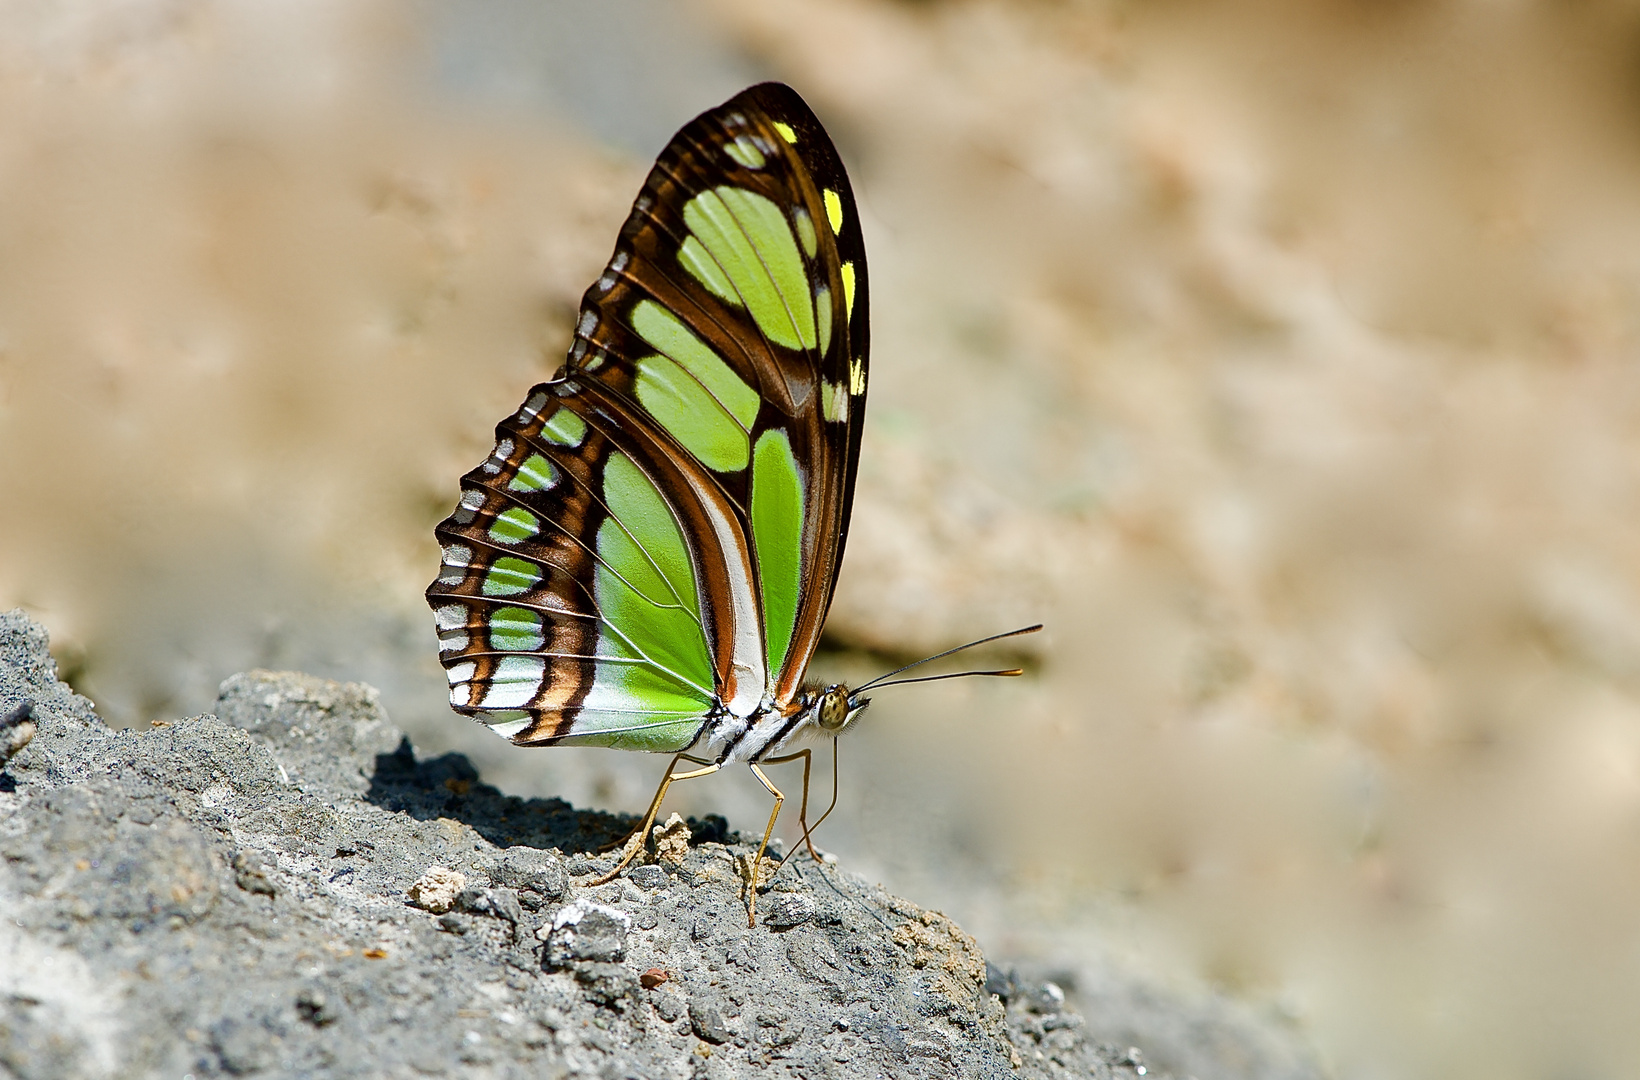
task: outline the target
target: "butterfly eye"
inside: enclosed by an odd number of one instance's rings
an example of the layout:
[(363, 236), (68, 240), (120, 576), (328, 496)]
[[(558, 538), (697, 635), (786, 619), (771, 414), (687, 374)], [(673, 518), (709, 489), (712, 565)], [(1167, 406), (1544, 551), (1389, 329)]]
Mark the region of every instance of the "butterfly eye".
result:
[(817, 711), (819, 724), (825, 731), (836, 732), (845, 726), (851, 714), (849, 706), (849, 694), (846, 688), (839, 686), (832, 686), (824, 692)]

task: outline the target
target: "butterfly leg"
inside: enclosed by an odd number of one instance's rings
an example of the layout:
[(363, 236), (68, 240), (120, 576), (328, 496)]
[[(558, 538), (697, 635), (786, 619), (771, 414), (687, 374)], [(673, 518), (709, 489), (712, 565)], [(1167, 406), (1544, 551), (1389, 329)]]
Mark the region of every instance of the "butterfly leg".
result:
[(633, 832), (626, 842), (622, 856), (614, 868), (592, 881), (591, 885), (602, 885), (614, 879), (632, 860), (643, 847), (667, 791), (673, 782), (708, 775), (717, 771), (721, 767), (716, 764), (710, 764), (703, 768), (680, 774), (673, 771), (679, 760), (685, 759), (696, 762), (700, 761), (685, 754), (678, 754), (672, 760), (639, 828)]
[(756, 923), (755, 915), (757, 891), (761, 862), (776, 820), (786, 797), (772, 783), (754, 762), (749, 768), (775, 800), (772, 811), (756, 856), (752, 865), (748, 890), (749, 927), (755, 927)]
[(803, 833), (803, 840), (815, 861), (820, 861), (820, 856), (816, 852), (810, 838), (811, 827), (806, 822), (807, 801), (809, 792), (812, 751), (807, 748), (796, 753), (777, 758), (765, 759), (766, 764), (777, 764), (789, 762), (801, 758), (803, 762), (803, 789), (800, 804), (799, 820)]
[(831, 813), (835, 808), (839, 793), (838, 780), (837, 740), (833, 738), (833, 793), (827, 809), (813, 825), (806, 823), (806, 814), (810, 777), (811, 750), (806, 749), (795, 754), (773, 759), (766, 759), (765, 763), (782, 763), (794, 760), (800, 757), (804, 759), (804, 786), (802, 800), (800, 806), (800, 824), (803, 829), (803, 839), (812, 858), (816, 861), (824, 861), (812, 843), (811, 834)]
[[(819, 827), (835, 808), (837, 803), (839, 790), (838, 782), (839, 778), (839, 770), (837, 752), (837, 745), (838, 741), (834, 736), (833, 741), (833, 793), (827, 809), (812, 826), (808, 826), (805, 832), (805, 840), (807, 841), (810, 833)], [(821, 861), (821, 857), (816, 853), (811, 841), (809, 847), (810, 855), (817, 861)]]

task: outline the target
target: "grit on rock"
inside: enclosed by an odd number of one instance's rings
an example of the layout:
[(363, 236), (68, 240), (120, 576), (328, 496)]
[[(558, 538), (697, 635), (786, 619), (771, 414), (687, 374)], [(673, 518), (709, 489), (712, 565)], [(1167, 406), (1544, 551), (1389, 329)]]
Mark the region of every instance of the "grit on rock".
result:
[(827, 865), (794, 858), (760, 900), (761, 924), (747, 928), (742, 871), (752, 848), (718, 819), (667, 824), (659, 859), (599, 888), (586, 884), (611, 862), (598, 851), (621, 838), (631, 819), (500, 794), (459, 754), (421, 760), (383, 713), (371, 688), (286, 673), (240, 673), (224, 683), (215, 711), (142, 732), (110, 730), (56, 675), (43, 630), (16, 612), (0, 616), (0, 715), (31, 701), (36, 733), (0, 775), (0, 1075), (31, 1079), (167, 1076), (480, 1077), (1128, 1077), (1146, 1073), (1136, 1050), (1094, 1044), (1055, 990), (991, 973), (975, 942), (952, 923)]

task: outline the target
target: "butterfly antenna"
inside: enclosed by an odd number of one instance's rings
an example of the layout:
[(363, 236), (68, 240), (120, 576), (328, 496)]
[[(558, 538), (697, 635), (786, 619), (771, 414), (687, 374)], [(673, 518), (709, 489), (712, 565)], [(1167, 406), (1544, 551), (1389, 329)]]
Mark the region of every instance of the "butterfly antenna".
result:
[(971, 671), (890, 681), (896, 676), (917, 666), (941, 659), (974, 647), (996, 641), (1037, 632), (1044, 628), (1041, 623), (982, 638), (921, 659), (884, 674), (853, 691), (857, 694), (878, 687), (917, 682), (935, 681), (970, 676), (1017, 676), (1023, 674), (1023, 669), (1018, 668), (984, 671)]

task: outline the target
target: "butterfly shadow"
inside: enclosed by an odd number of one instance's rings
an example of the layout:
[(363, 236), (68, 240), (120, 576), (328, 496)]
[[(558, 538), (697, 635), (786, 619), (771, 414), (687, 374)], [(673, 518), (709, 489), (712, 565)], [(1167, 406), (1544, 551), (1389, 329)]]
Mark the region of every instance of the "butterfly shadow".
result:
[[(526, 798), (507, 794), (481, 780), (479, 771), (465, 754), (454, 752), (418, 759), (408, 738), (403, 738), (394, 752), (376, 755), (376, 766), (363, 798), (375, 805), (422, 820), (449, 818), (466, 824), (498, 847), (526, 846), (541, 849), (557, 848), (566, 855), (600, 853), (620, 843), (639, 822), (634, 815), (579, 809), (560, 797)], [(693, 843), (727, 843), (731, 837), (726, 819), (714, 814), (701, 819), (689, 818)]]

